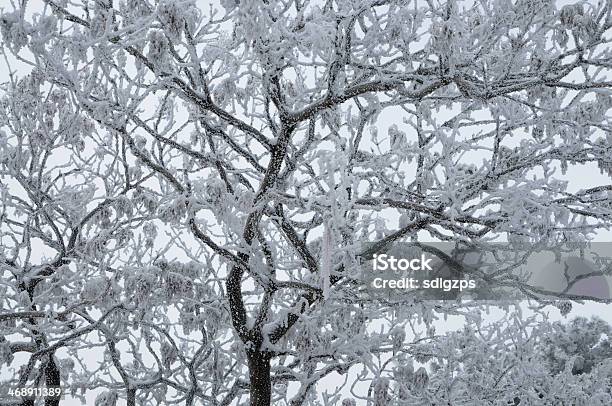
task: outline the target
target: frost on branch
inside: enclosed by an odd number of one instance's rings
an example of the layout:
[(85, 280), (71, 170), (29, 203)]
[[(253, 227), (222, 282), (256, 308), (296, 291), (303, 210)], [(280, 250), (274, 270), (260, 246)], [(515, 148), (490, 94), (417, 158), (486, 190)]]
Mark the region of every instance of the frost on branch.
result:
[(95, 398), (95, 406), (116, 406), (118, 398), (117, 392), (113, 391), (106, 391), (101, 393)]

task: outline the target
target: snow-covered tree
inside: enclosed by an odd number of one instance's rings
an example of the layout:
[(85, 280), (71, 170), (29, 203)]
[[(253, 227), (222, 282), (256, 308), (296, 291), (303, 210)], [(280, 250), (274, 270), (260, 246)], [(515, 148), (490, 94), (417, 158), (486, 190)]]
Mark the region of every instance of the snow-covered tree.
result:
[[(510, 312), (508, 316), (493, 323), (482, 323), (475, 320), (468, 321), (463, 329), (419, 344), (406, 353), (416, 354), (411, 358), (397, 358), (393, 368), (395, 372), (392, 384), (394, 388), (398, 405), (448, 404), (485, 405), (532, 405), (567, 404), (604, 405), (610, 402), (610, 378), (612, 374), (612, 364), (609, 354), (609, 337), (604, 331), (609, 332), (609, 325), (598, 319), (575, 318), (567, 327), (557, 323), (547, 323), (544, 312), (523, 321), (517, 312)], [(412, 390), (402, 397), (400, 392), (412, 383), (397, 374), (398, 369), (420, 358), (420, 362), (429, 362), (432, 372), (424, 402), (418, 391)], [(578, 365), (590, 364), (589, 368), (578, 370)], [(587, 354), (587, 363), (580, 354)]]
[[(14, 0), (1, 5), (0, 26), (5, 72), (2, 77), (0, 123), (0, 358), (7, 387), (59, 386), (83, 402), (88, 391), (96, 391), (95, 404), (267, 405), (272, 404), (453, 404), (457, 401), (493, 402), (501, 390), (510, 402), (528, 402), (524, 396), (580, 402), (579, 389), (609, 404), (609, 367), (593, 351), (564, 349), (563, 355), (542, 344), (550, 326), (515, 313), (505, 321), (481, 326), (481, 311), (494, 303), (479, 301), (425, 301), (407, 293), (399, 302), (372, 297), (359, 277), (359, 264), (400, 241), (448, 241), (485, 252), (501, 239), (517, 246), (555, 247), (565, 243), (584, 244), (612, 222), (611, 56), (612, 3), (591, 1), (562, 5), (550, 0), (483, 1), (375, 0), (222, 0), (217, 4), (193, 0)], [(472, 276), (492, 286), (513, 287), (545, 306), (552, 299), (511, 272), (518, 258), (501, 255), (494, 271), (474, 270)], [(434, 321), (450, 315), (466, 318), (465, 331), (436, 336)], [(580, 189), (569, 183), (584, 168), (602, 171)], [(324, 388), (325, 381), (341, 377), (334, 389)], [(558, 299), (586, 299), (565, 291)], [(44, 404), (59, 405), (59, 397), (48, 397)], [(528, 357), (533, 349), (546, 363)], [(34, 405), (36, 399), (24, 397), (21, 404)]]

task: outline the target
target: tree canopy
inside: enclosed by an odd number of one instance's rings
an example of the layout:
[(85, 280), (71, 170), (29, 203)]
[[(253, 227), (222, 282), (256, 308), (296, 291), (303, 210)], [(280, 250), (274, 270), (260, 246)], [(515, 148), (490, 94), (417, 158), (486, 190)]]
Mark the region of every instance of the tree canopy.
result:
[[(448, 241), (487, 252), (494, 241), (545, 247), (586, 243), (610, 227), (612, 214), (611, 50), (612, 4), (603, 0), (563, 5), (551, 0), (484, 1), (378, 0), (222, 0), (217, 4), (192, 0), (17, 0), (4, 3), (0, 16), (4, 70), (0, 95), (0, 363), (9, 373), (6, 387), (61, 386), (67, 395), (84, 400), (89, 390), (96, 392), (95, 406), (150, 404), (220, 405), (390, 404), (610, 404), (609, 327), (603, 321), (579, 319), (567, 325), (549, 323), (545, 309), (553, 303), (567, 315), (571, 300), (586, 299), (566, 292), (552, 300), (510, 272), (517, 258), (499, 258), (499, 271), (474, 275), (493, 285), (515, 287), (534, 302), (529, 316), (513, 301), (420, 300), (408, 294), (397, 302), (370, 296), (356, 272), (362, 262), (400, 242)], [(434, 321), (457, 316), (466, 320), (464, 330), (437, 335)], [(488, 322), (481, 315), (491, 306), (502, 306), (508, 313), (500, 321)], [(10, 397), (8, 403), (35, 405), (34, 396)], [(45, 405), (59, 405), (58, 397), (47, 397)]]

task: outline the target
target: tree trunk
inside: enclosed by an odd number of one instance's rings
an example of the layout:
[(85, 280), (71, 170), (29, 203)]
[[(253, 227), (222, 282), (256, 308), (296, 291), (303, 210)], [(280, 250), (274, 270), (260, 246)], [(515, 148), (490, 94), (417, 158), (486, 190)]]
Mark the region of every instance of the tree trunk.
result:
[(136, 389), (134, 388), (128, 388), (127, 391), (127, 405), (130, 406), (135, 406), (136, 404)]
[(271, 388), (270, 365), (270, 356), (259, 351), (253, 351), (248, 354), (248, 361), (250, 384), (250, 406), (269, 406), (271, 403)]
[[(58, 367), (55, 362), (53, 353), (51, 353), (45, 368), (45, 379), (46, 387), (50, 389), (60, 387), (61, 383), (60, 374)], [(61, 396), (50, 396), (45, 398), (44, 405), (47, 406), (59, 406), (60, 402)]]

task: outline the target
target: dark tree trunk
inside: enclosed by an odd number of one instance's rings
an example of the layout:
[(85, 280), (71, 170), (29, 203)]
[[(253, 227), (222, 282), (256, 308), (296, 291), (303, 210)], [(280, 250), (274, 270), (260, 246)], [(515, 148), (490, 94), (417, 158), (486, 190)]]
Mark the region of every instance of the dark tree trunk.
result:
[(250, 384), (250, 406), (269, 406), (271, 403), (271, 388), (270, 365), (270, 356), (259, 351), (253, 351), (248, 354), (248, 361)]
[(136, 389), (132, 388), (128, 388), (127, 391), (127, 405), (130, 406), (135, 406), (136, 404)]
[(21, 406), (35, 406), (35, 397), (24, 397)]
[[(60, 387), (61, 383), (60, 374), (59, 370), (55, 362), (53, 354), (49, 354), (49, 359), (46, 365), (45, 370), (45, 381), (46, 387), (50, 389)], [(59, 396), (46, 397), (44, 403), (45, 406), (59, 406), (61, 397), (61, 395)]]

